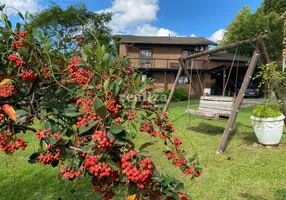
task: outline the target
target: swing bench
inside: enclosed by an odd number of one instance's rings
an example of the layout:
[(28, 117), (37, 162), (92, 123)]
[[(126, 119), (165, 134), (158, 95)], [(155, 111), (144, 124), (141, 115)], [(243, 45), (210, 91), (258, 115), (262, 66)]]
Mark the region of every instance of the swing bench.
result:
[(198, 110), (194, 110), (188, 109), (184, 112), (187, 114), (190, 114), (195, 116), (202, 117), (210, 119), (218, 119), (221, 117), (229, 117), (234, 103), (234, 97), (216, 96), (201, 96)]
[[(188, 107), (185, 112), (186, 114), (190, 114), (196, 116), (211, 119), (218, 119), (221, 117), (228, 118), (231, 114), (234, 103), (234, 97), (228, 97), (224, 96), (228, 82), (230, 78), (230, 75), (232, 71), (237, 54), (238, 50), (238, 48), (237, 48), (234, 56), (228, 76), (226, 83), (223, 89), (223, 93), (222, 96), (201, 96), (200, 99), (199, 106), (198, 110), (193, 110), (189, 109), (189, 104), (188, 105)], [(199, 83), (200, 83), (201, 89), (203, 92), (203, 89), (201, 81), (199, 77), (199, 75), (197, 67), (192, 60), (192, 64), (191, 68), (195, 67), (197, 71)], [(237, 70), (236, 72), (236, 82), (237, 84), (238, 72)], [(190, 99), (190, 84), (189, 86), (189, 98), (188, 103), (189, 103)], [(192, 82), (192, 73), (190, 79)], [(238, 59), (238, 63), (239, 65), (239, 61)], [(238, 66), (237, 69), (238, 70)]]

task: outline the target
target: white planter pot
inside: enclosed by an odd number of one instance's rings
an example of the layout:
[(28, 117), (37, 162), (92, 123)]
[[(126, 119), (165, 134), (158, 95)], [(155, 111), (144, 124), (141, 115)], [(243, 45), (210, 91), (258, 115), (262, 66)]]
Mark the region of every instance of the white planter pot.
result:
[(211, 88), (204, 88), (204, 95), (209, 95), (207, 96), (211, 95)]
[(280, 116), (276, 118), (261, 118), (253, 116), (251, 116), (252, 123), (254, 127), (254, 131), (257, 138), (259, 142), (260, 143), (264, 145), (275, 145), (279, 144), (283, 133), (284, 124), (284, 120), (285, 116), (283, 115)]

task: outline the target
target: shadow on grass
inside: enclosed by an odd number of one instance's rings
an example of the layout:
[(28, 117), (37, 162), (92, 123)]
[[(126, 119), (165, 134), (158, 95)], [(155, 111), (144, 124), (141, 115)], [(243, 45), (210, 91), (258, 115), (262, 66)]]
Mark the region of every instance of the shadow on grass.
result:
[(263, 196), (258, 195), (244, 194), (242, 193), (241, 195), (244, 199), (249, 200), (266, 200), (268, 199), (261, 197)]
[[(285, 200), (286, 198), (286, 189), (279, 189), (275, 191), (275, 200)], [(267, 198), (261, 197), (263, 196), (257, 195), (245, 194), (241, 193), (241, 195), (244, 199), (249, 200), (267, 200)]]
[(276, 189), (275, 198), (277, 200), (285, 200), (286, 198), (286, 189), (278, 189), (277, 191)]
[(254, 133), (255, 132), (248, 132), (243, 134), (247, 135), (243, 138), (246, 144), (248, 145), (252, 145), (254, 143), (258, 143), (258, 141)]
[[(210, 124), (211, 122), (210, 120), (210, 123), (201, 122), (198, 126), (190, 127), (189, 130), (190, 130), (204, 134), (213, 135), (220, 135), (224, 133), (225, 127), (217, 126), (219, 125), (214, 125)], [(238, 129), (241, 124), (242, 123), (238, 123), (240, 122), (236, 123), (235, 127), (232, 131), (231, 133), (232, 136), (237, 133)], [(227, 125), (227, 121), (225, 121), (225, 126)]]

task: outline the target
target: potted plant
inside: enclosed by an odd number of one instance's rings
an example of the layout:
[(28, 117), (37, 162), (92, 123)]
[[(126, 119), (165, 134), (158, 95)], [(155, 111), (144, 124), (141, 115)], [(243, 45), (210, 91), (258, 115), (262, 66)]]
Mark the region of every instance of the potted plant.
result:
[(284, 124), (284, 120), (285, 116), (282, 114), (281, 110), (282, 106), (282, 102), (276, 99), (275, 93), (277, 93), (279, 89), (282, 85), (285, 77), (283, 73), (279, 70), (277, 65), (274, 61), (270, 63), (265, 65), (260, 66), (261, 71), (257, 75), (255, 78), (261, 79), (259, 87), (264, 86), (265, 88), (265, 95), (267, 96), (267, 100), (265, 104), (260, 105), (256, 105), (253, 110), (251, 118), (254, 127), (254, 131), (259, 142), (264, 145), (278, 145), (282, 136), (283, 132)]

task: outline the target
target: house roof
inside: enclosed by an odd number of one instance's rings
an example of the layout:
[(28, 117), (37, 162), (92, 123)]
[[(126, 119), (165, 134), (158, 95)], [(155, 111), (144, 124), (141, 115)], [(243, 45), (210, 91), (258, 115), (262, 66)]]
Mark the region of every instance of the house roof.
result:
[[(234, 58), (235, 54), (230, 53), (226, 53), (220, 52), (219, 53), (215, 53), (209, 54), (209, 59), (211, 60), (215, 60), (232, 61)], [(235, 61), (239, 61), (246, 62), (250, 61), (250, 58), (245, 56), (240, 55), (236, 55)]]
[(159, 36), (143, 36), (125, 35), (115, 35), (115, 37), (120, 38), (121, 42), (127, 43), (131, 43), (150, 44), (163, 44), (182, 45), (217, 45), (216, 43), (207, 39), (203, 37), (179, 37)]

